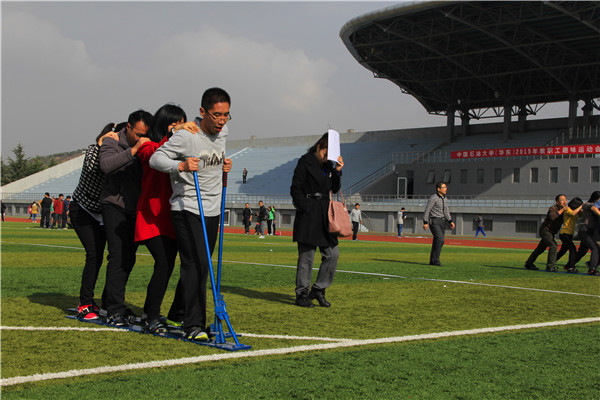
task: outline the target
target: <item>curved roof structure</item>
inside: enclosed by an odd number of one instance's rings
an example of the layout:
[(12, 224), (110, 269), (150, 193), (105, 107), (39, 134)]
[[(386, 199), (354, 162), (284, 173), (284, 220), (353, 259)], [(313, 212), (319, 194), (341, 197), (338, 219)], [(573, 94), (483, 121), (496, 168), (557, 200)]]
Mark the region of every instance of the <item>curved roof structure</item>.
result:
[(525, 109), (528, 105), (564, 101), (572, 99), (591, 101), (600, 98), (600, 1), (510, 1), (498, 2), (476, 1), (435, 1), (404, 4), (390, 7), (360, 16), (346, 23), (341, 30), (340, 36), (348, 49), (360, 64), (374, 73), (375, 77), (388, 79), (398, 85), (402, 91), (413, 96), (431, 113), (445, 114), (452, 110), (467, 112), (478, 109), (515, 105)]

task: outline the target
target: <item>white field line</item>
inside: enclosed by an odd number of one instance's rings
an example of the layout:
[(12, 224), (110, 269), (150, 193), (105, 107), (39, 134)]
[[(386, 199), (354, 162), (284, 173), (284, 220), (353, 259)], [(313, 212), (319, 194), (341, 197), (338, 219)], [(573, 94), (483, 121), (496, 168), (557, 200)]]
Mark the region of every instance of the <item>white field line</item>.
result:
[[(579, 296), (600, 298), (600, 295), (560, 291), (532, 288), (501, 285), (489, 284), (477, 282), (438, 279), (417, 277), (413, 278), (404, 276), (388, 274), (356, 271), (341, 270), (337, 269), (336, 273), (360, 274), (361, 275), (378, 276), (388, 278), (410, 279), (460, 284), (464, 284), (480, 286), (494, 287), (508, 289), (543, 292), (559, 294), (575, 295)], [(241, 264), (263, 266), (268, 266), (284, 268), (291, 268), (295, 270), (296, 266), (262, 263), (256, 263), (237, 261), (231, 261), (223, 260), (223, 263)], [(75, 247), (52, 245), (21, 243), (1, 241), (1, 243), (18, 244), (36, 246), (53, 247), (85, 250), (81, 247)], [(149, 254), (137, 253), (138, 256), (152, 256)], [(313, 268), (313, 270), (318, 270), (318, 268)]]
[[(532, 291), (536, 291), (560, 294), (574, 295), (600, 298), (600, 295), (550, 290), (544, 289), (531, 288), (500, 285), (490, 284), (475, 282), (439, 279), (416, 277), (408, 277), (404, 276), (387, 274), (355, 271), (341, 270), (337, 269), (335, 273), (342, 273), (378, 276), (388, 278), (410, 279), (460, 284), (467, 284), (472, 285), (494, 287), (510, 289)], [(296, 266), (292, 266), (272, 264), (253, 263), (236, 261), (229, 261), (223, 260), (223, 263), (232, 263), (265, 266), (271, 266), (285, 268), (296, 268)], [(318, 270), (318, 268), (313, 268), (313, 270)]]
[[(124, 329), (105, 327), (107, 328), (95, 328), (73, 327), (44, 327), (22, 326), (0, 326), (0, 330), (32, 331), (77, 331), (100, 332), (104, 332), (108, 331), (115, 332), (129, 332), (128, 330)], [(273, 339), (294, 340), (326, 341), (329, 342), (341, 342), (350, 340), (352, 339), (340, 338), (319, 337), (284, 335), (253, 334), (251, 333), (237, 333), (242, 337), (267, 338)]]
[(191, 364), (230, 359), (248, 358), (311, 351), (362, 346), (376, 344), (394, 343), (425, 340), (459, 336), (477, 335), (479, 334), (528, 329), (600, 322), (600, 318), (584, 318), (580, 319), (557, 321), (541, 323), (506, 326), (434, 333), (396, 337), (361, 340), (349, 340), (333, 343), (316, 344), (283, 348), (245, 351), (215, 354), (211, 355), (138, 363), (133, 363), (114, 366), (107, 366), (85, 369), (78, 369), (55, 373), (39, 374), (0, 379), (0, 386), (7, 386), (40, 381), (116, 372)]

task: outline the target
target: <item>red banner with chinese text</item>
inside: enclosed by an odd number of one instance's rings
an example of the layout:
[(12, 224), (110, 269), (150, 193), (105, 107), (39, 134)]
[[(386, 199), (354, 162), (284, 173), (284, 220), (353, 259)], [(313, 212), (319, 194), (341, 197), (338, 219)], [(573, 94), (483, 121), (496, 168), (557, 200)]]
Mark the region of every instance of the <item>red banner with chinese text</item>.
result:
[(536, 156), (555, 155), (588, 154), (596, 154), (600, 153), (600, 144), (587, 144), (583, 145), (554, 146), (548, 147), (533, 147), (511, 148), (485, 149), (472, 150), (452, 151), (451, 154), (451, 159), (479, 158), (492, 157)]

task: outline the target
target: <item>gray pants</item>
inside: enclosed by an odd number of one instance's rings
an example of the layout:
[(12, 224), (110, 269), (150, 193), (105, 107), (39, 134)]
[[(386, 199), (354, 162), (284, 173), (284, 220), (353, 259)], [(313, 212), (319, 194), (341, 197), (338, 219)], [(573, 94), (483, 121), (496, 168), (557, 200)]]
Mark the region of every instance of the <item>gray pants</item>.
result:
[(433, 236), (432, 246), (430, 254), (430, 264), (440, 263), (440, 257), (442, 249), (444, 242), (446, 223), (445, 219), (437, 218), (432, 218), (429, 224), (430, 230)]
[(267, 230), (267, 222), (265, 221), (261, 221), (260, 224), (260, 235), (262, 235), (264, 236)]
[[(298, 258), (296, 280), (296, 294), (298, 295), (309, 290), (310, 286), (313, 264), (316, 250), (316, 246), (298, 242)], [(331, 285), (336, 271), (339, 254), (338, 246), (332, 247), (319, 247), (321, 255), (321, 263), (316, 281), (312, 287), (316, 289), (326, 289)]]

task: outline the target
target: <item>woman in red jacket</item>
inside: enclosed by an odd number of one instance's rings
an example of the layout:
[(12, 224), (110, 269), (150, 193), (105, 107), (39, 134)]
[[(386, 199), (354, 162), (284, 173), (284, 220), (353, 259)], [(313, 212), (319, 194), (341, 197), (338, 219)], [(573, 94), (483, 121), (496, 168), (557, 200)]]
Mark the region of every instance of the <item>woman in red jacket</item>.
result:
[[(171, 220), (171, 206), (169, 202), (172, 192), (169, 175), (150, 168), (149, 163), (150, 158), (159, 146), (166, 142), (175, 130), (184, 129), (194, 133), (199, 131), (199, 127), (193, 122), (185, 123), (186, 113), (179, 107), (172, 104), (166, 104), (156, 112), (147, 134), (150, 140), (142, 145), (138, 150), (137, 155), (143, 167), (143, 171), (141, 192), (137, 206), (135, 241), (144, 243), (155, 260), (154, 271), (147, 288), (147, 295), (144, 307), (148, 331), (152, 333), (160, 333), (168, 331), (164, 322), (160, 317), (160, 308), (174, 267), (177, 251), (174, 229)], [(178, 284), (174, 301), (168, 315), (169, 319), (177, 320), (182, 311), (180, 296), (180, 285)]]

